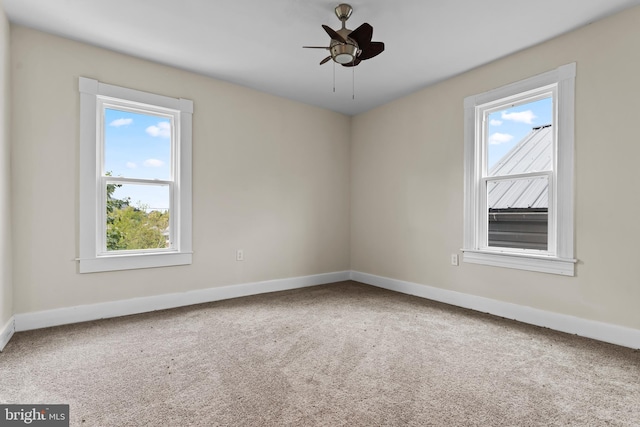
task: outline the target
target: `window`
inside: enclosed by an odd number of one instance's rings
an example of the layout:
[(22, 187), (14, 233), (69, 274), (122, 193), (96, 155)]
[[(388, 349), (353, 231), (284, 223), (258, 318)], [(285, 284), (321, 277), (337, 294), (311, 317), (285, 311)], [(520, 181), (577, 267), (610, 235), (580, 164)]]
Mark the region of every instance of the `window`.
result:
[(575, 260), (573, 256), (573, 180), (574, 100), (575, 63), (525, 80), (465, 99), (465, 195), (463, 260), (467, 262), (573, 276)]
[(80, 95), (80, 243), (79, 272), (84, 273), (190, 264), (192, 259), (191, 244), (191, 133), (193, 105), (190, 100), (172, 98), (101, 83), (95, 80), (81, 77), (79, 83)]

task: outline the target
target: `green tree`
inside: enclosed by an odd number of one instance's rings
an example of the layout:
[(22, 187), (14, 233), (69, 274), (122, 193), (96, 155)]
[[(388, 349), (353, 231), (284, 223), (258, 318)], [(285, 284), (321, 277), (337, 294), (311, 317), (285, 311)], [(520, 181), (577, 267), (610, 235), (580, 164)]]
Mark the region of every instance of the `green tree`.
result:
[[(157, 210), (149, 211), (148, 206), (140, 204), (136, 207), (132, 206), (130, 198), (118, 199), (113, 196), (116, 189), (122, 186), (121, 184), (107, 184), (106, 223), (106, 245), (108, 251), (162, 248), (168, 247), (166, 235), (169, 225), (169, 211), (162, 212)], [(111, 176), (109, 171), (106, 176)]]
[[(126, 245), (124, 241), (124, 237), (120, 229), (115, 226), (116, 213), (124, 208), (128, 207), (130, 202), (130, 198), (122, 199), (113, 198), (113, 194), (117, 188), (121, 187), (121, 185), (115, 184), (107, 184), (106, 218), (107, 225), (106, 230), (106, 242), (107, 250), (119, 250), (126, 249)], [(111, 176), (110, 171), (106, 175)]]
[(113, 229), (117, 231), (121, 237), (118, 243), (119, 247), (129, 250), (159, 248), (165, 248), (167, 245), (167, 240), (164, 234), (168, 227), (169, 221), (169, 212), (165, 212), (155, 211), (147, 212), (146, 206), (135, 207), (128, 205), (120, 209), (115, 209), (114, 214)]

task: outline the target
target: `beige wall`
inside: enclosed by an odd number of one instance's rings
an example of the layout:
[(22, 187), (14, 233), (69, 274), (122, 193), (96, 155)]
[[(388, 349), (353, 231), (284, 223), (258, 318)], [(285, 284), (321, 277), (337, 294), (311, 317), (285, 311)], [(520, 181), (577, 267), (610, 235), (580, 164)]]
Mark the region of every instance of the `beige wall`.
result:
[[(635, 242), (640, 233), (636, 164), (640, 151), (637, 135), (635, 95), (640, 93), (640, 57), (635, 54), (640, 36), (640, 8), (635, 8), (477, 69), (351, 119), (335, 113), (16, 26), (11, 26), (12, 152), (11, 196), (15, 242), (13, 248), (14, 312), (19, 313), (234, 284), (351, 269), (609, 323), (640, 329), (637, 302), (640, 298), (640, 273)], [(454, 267), (449, 264), (450, 253), (458, 253), (462, 243), (463, 174), (463, 98), (575, 61), (577, 65), (576, 110), (576, 255), (579, 261), (575, 278), (467, 264)], [(194, 100), (194, 263), (190, 266), (80, 275), (76, 273), (78, 166), (78, 103), (77, 78), (82, 75), (109, 83)], [(1, 247), (3, 305), (0, 321), (11, 316), (11, 259), (6, 245)], [(0, 230), (8, 232), (8, 188), (0, 186)], [(4, 126), (0, 156), (6, 165), (8, 135)], [(246, 261), (234, 262), (234, 252), (244, 248)]]
[[(243, 283), (348, 270), (349, 266), (349, 117), (186, 72), (111, 52), (14, 25), (11, 29), (11, 67), (14, 92), (12, 122), (14, 167), (12, 177), (15, 244), (14, 258), (15, 312), (19, 313)], [(193, 222), (194, 262), (189, 266), (77, 275), (74, 259), (77, 255), (78, 190), (79, 76), (94, 78), (104, 82), (194, 101)], [(235, 250), (244, 249), (245, 261), (235, 262)]]
[(11, 240), (11, 220), (10, 216), (11, 206), (10, 169), (9, 101), (10, 97), (9, 74), (9, 24), (6, 18), (1, 0), (0, 1), (0, 331), (13, 315), (13, 296), (12, 273)]
[[(352, 178), (351, 266), (354, 270), (495, 299), (536, 308), (640, 329), (640, 277), (638, 242), (640, 237), (638, 160), (640, 156), (637, 97), (640, 93), (640, 59), (638, 52), (640, 6), (542, 44), (479, 68), (354, 118), (352, 126), (351, 174)], [(459, 267), (450, 266), (450, 254), (458, 253), (463, 243), (463, 98), (576, 61), (577, 65), (576, 94), (576, 238), (577, 276), (573, 278), (463, 263)]]

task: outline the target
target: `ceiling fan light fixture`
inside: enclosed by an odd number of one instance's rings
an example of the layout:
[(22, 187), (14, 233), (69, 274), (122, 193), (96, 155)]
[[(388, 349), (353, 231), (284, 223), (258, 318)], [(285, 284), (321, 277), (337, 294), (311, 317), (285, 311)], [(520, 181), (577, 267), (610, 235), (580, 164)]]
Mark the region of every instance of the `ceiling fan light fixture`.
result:
[(353, 62), (356, 56), (358, 48), (356, 46), (349, 44), (336, 44), (331, 47), (331, 54), (334, 61), (340, 64), (347, 64)]
[(351, 55), (347, 54), (338, 54), (334, 59), (337, 63), (344, 64), (346, 64), (352, 62), (354, 59)]

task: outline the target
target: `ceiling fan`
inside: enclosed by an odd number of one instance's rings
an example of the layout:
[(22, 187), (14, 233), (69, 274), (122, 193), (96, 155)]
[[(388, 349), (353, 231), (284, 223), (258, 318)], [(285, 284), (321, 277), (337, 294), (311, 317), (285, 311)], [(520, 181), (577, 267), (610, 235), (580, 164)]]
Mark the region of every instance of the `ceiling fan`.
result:
[(384, 51), (384, 42), (371, 41), (372, 38), (373, 28), (370, 24), (364, 23), (354, 30), (347, 29), (345, 24), (353, 12), (353, 8), (347, 4), (340, 4), (335, 9), (335, 14), (342, 23), (342, 28), (336, 31), (326, 25), (321, 25), (331, 38), (330, 43), (328, 47), (314, 46), (302, 46), (305, 48), (312, 48), (330, 50), (330, 55), (322, 60), (319, 65), (321, 65), (331, 60), (346, 67), (352, 67), (357, 66), (360, 62), (374, 57)]

